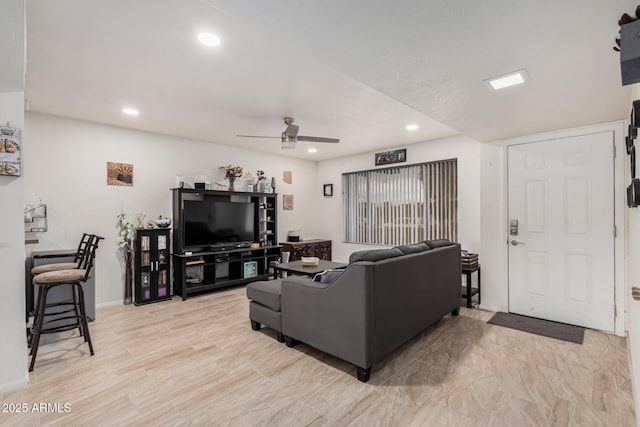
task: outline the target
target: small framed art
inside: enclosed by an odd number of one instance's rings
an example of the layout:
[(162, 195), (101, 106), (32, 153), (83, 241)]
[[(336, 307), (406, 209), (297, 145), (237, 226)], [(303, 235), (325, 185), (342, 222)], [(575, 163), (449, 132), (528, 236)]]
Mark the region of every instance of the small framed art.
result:
[(283, 210), (293, 210), (294, 205), (293, 204), (293, 195), (283, 195)]
[(133, 186), (133, 165), (129, 164), (112, 162), (107, 162), (107, 185), (126, 186)]
[(333, 195), (333, 184), (324, 184), (323, 189), (323, 195), (326, 197), (332, 197)]

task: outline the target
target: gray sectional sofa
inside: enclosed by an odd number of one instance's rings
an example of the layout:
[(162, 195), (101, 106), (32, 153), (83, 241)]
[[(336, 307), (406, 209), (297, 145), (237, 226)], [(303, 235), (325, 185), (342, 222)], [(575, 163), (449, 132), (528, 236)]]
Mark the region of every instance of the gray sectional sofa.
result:
[(442, 239), (388, 249), (362, 251), (351, 254), (348, 266), (329, 283), (315, 282), (310, 277), (292, 276), (270, 282), (255, 282), (247, 286), (247, 294), (250, 299), (250, 316), (253, 329), (258, 329), (264, 324), (276, 330), (280, 339), (284, 338), (288, 346), (293, 346), (299, 341), (353, 364), (357, 369), (358, 379), (365, 382), (369, 379), (372, 367), (400, 346), (448, 313), (458, 314), (461, 298), (460, 245)]

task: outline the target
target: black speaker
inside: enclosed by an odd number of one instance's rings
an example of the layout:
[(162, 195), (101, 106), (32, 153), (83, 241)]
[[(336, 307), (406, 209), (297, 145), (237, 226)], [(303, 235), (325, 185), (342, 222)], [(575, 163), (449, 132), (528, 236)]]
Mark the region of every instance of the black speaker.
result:
[(631, 180), (631, 184), (627, 188), (627, 203), (628, 207), (632, 208), (637, 207), (640, 203), (640, 179), (636, 178)]
[(634, 100), (632, 103), (632, 107), (630, 119), (630, 123), (632, 127), (637, 129), (640, 125), (640, 100)]

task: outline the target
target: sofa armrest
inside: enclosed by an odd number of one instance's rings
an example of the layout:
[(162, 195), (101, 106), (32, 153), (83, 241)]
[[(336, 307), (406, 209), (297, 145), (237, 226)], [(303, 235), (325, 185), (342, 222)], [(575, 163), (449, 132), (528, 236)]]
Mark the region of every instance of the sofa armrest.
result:
[(372, 363), (372, 341), (370, 332), (372, 325), (370, 280), (368, 270), (363, 266), (354, 265), (347, 268), (343, 274), (330, 284), (313, 282), (311, 278), (289, 277), (282, 279), (282, 322), (283, 334), (307, 344), (317, 349), (340, 358), (362, 368), (369, 368)]

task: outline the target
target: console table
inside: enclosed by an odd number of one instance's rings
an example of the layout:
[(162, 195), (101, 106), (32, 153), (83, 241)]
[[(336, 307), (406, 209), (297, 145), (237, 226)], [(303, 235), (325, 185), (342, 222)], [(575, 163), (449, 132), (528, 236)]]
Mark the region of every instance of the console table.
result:
[(290, 256), (289, 261), (295, 261), (299, 260), (303, 257), (311, 256), (320, 258), (322, 260), (330, 261), (332, 257), (331, 250), (331, 240), (315, 239), (299, 242), (281, 242), (280, 244), (283, 248), (283, 252), (290, 252)]

